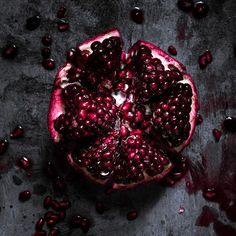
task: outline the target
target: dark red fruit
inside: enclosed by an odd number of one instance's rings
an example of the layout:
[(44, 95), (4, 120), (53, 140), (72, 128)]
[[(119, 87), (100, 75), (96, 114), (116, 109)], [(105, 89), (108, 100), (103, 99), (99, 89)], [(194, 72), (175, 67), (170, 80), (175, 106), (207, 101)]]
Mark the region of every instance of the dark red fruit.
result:
[(16, 57), (18, 50), (16, 45), (15, 44), (12, 44), (5, 46), (2, 51), (2, 57), (6, 59), (14, 59)]
[(44, 225), (44, 221), (45, 222), (44, 218), (41, 217), (36, 223), (35, 228), (36, 231), (41, 231)]
[(25, 170), (29, 170), (32, 166), (32, 162), (28, 157), (24, 156), (20, 158), (19, 158), (17, 162), (17, 164), (21, 169)]
[(14, 139), (23, 137), (24, 135), (24, 131), (22, 126), (18, 126), (16, 127), (12, 130), (10, 134), (10, 138)]
[(198, 60), (200, 68), (203, 69), (205, 69), (207, 66), (208, 65), (212, 62), (213, 58), (211, 52), (209, 51), (204, 52), (202, 55), (200, 55)]
[(47, 234), (45, 230), (41, 230), (43, 231), (36, 231), (34, 234), (34, 236), (46, 236)]
[(69, 30), (70, 26), (69, 23), (63, 20), (61, 20), (61, 21), (57, 23), (57, 28), (60, 32), (64, 32), (68, 30)]
[(57, 18), (64, 18), (67, 10), (65, 6), (60, 6), (60, 7), (57, 12)]
[(213, 187), (209, 187), (203, 190), (203, 197), (207, 199), (207, 200), (214, 201), (216, 199), (217, 193), (216, 189)]
[(41, 50), (41, 54), (44, 59), (46, 59), (50, 57), (51, 55), (51, 49), (49, 48), (42, 48)]
[(189, 12), (193, 10), (194, 2), (193, 0), (178, 0), (177, 5), (179, 8), (180, 9), (185, 12)]
[(41, 22), (41, 18), (40, 15), (36, 15), (36, 16), (31, 17), (26, 20), (26, 28), (31, 31), (34, 30), (39, 27)]
[(44, 199), (43, 205), (45, 209), (48, 209), (50, 206), (51, 208), (52, 200), (51, 196), (46, 196)]
[(71, 222), (71, 226), (75, 228), (79, 228), (81, 229), (83, 233), (87, 233), (89, 230), (91, 226), (91, 225), (90, 221), (86, 218), (79, 215), (76, 215), (72, 217)]
[(198, 125), (202, 124), (203, 120), (202, 116), (199, 114), (197, 114), (197, 119), (196, 124)]
[(0, 155), (4, 154), (6, 152), (8, 145), (8, 141), (5, 139), (0, 139)]
[(221, 131), (217, 129), (213, 129), (212, 132), (214, 136), (216, 141), (218, 142), (220, 140), (222, 133)]
[(131, 210), (133, 211), (129, 211), (127, 214), (127, 218), (129, 221), (133, 221), (134, 220), (138, 217), (138, 212), (135, 210)]
[(59, 229), (55, 228), (53, 228), (49, 230), (48, 235), (49, 236), (58, 236), (60, 233)]
[(44, 59), (42, 62), (43, 67), (48, 70), (53, 70), (55, 67), (55, 61), (54, 60), (50, 58), (51, 59)]
[(202, 18), (206, 17), (206, 16), (208, 13), (209, 9), (208, 4), (202, 1), (198, 1), (200, 2), (196, 2), (194, 5), (193, 12), (194, 17), (201, 19)]
[[(53, 89), (48, 118), (48, 125), (51, 136), (55, 143), (64, 143), (67, 150), (66, 158), (70, 165), (77, 171), (95, 183), (102, 185), (108, 184), (112, 189), (128, 189), (152, 181), (157, 181), (163, 178), (174, 166), (169, 159), (170, 153), (169, 147), (179, 152), (190, 143), (196, 124), (198, 105), (196, 89), (191, 76), (187, 74), (185, 66), (151, 43), (144, 41), (139, 41), (131, 47), (126, 56), (122, 50), (123, 44), (118, 30), (114, 29), (91, 39), (71, 50), (67, 54), (67, 63), (58, 72)], [(181, 178), (186, 172), (187, 163), (181, 162), (176, 171), (172, 173), (175, 182)]]
[(27, 190), (25, 191), (23, 191), (19, 193), (19, 200), (22, 201), (26, 201), (30, 199), (31, 197), (31, 192)]
[(104, 202), (98, 201), (96, 203), (96, 210), (99, 214), (103, 214), (105, 210), (105, 207), (103, 203)]
[(224, 121), (223, 124), (224, 129), (229, 132), (233, 132), (232, 133), (236, 132), (236, 118), (228, 116), (227, 116)]
[(143, 10), (139, 9), (141, 8), (136, 7), (130, 11), (130, 17), (134, 22), (138, 24), (142, 24), (144, 20), (144, 14)]
[(177, 55), (177, 51), (175, 47), (172, 45), (171, 44), (168, 48), (168, 52), (172, 55), (176, 56)]
[(52, 43), (52, 37), (51, 36), (47, 34), (48, 35), (44, 35), (42, 38), (42, 40), (41, 40), (43, 45), (47, 47), (51, 45)]

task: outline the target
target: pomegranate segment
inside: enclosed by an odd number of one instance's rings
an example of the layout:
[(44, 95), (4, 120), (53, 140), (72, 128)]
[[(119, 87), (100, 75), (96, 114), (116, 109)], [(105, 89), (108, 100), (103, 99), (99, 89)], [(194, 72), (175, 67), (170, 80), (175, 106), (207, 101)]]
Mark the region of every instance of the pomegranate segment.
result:
[(185, 73), (185, 66), (151, 43), (143, 41), (139, 41), (131, 47), (126, 56), (122, 50), (123, 44), (118, 30), (112, 30), (91, 39), (67, 53), (67, 63), (59, 69), (54, 84), (48, 117), (48, 126), (51, 137), (55, 143), (68, 142), (73, 143), (66, 156), (70, 165), (79, 172), (93, 182), (103, 185), (107, 184), (115, 189), (127, 189), (145, 183), (162, 179), (173, 168), (168, 156), (169, 148), (173, 148), (178, 152), (188, 145), (195, 129), (198, 106), (197, 93), (191, 76)]

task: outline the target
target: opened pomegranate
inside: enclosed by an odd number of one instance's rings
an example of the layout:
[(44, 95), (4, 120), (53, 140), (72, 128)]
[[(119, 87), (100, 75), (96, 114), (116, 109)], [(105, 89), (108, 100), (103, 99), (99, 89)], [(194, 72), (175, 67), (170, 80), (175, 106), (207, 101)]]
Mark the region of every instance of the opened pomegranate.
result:
[(99, 35), (72, 49), (67, 54), (67, 63), (60, 68), (56, 77), (52, 93), (48, 117), (48, 127), (52, 138), (55, 143), (67, 143), (68, 149), (66, 157), (72, 167), (93, 182), (103, 185), (108, 185), (115, 189), (128, 189), (147, 182), (160, 180), (170, 171), (173, 165), (168, 157), (170, 150), (180, 152), (190, 141), (195, 128), (198, 106), (197, 93), (191, 76), (187, 74), (185, 66), (151, 43), (143, 41), (139, 41), (125, 54), (121, 37), (118, 29), (113, 29), (103, 34)]

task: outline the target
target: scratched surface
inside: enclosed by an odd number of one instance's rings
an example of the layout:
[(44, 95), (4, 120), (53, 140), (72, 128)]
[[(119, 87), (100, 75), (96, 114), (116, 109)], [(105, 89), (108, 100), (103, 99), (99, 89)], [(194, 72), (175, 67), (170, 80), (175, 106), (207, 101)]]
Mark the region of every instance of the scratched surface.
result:
[[(227, 114), (236, 116), (236, 105), (235, 101), (236, 85), (236, 58), (233, 54), (233, 47), (236, 42), (236, 0), (209, 0), (210, 11), (208, 16), (201, 20), (196, 20), (191, 16), (178, 10), (174, 0), (145, 1), (93, 0), (84, 1), (80, 0), (65, 1), (68, 9), (68, 18), (71, 27), (69, 31), (62, 33), (57, 31), (55, 26), (56, 20), (55, 14), (58, 7), (64, 1), (41, 0), (14, 0), (8, 1), (0, 0), (0, 48), (8, 42), (15, 42), (19, 48), (19, 55), (11, 62), (0, 58), (0, 136), (7, 137), (12, 127), (19, 123), (25, 128), (25, 137), (18, 140), (11, 140), (7, 151), (0, 159), (0, 236), (25, 236), (32, 235), (34, 228), (34, 222), (43, 214), (42, 201), (44, 195), (51, 192), (52, 188), (50, 181), (42, 174), (41, 167), (43, 162), (48, 158), (58, 158), (53, 155), (53, 146), (47, 131), (47, 116), (50, 94), (56, 70), (50, 72), (43, 69), (40, 63), (41, 59), (40, 52), (42, 35), (48, 32), (53, 36), (52, 55), (58, 66), (64, 63), (66, 49), (84, 41), (90, 37), (113, 27), (118, 27), (122, 33), (126, 49), (139, 39), (149, 40), (166, 50), (170, 44), (175, 45), (178, 51), (177, 58), (187, 66), (187, 70), (193, 77), (199, 92), (201, 111), (204, 121), (201, 127), (197, 127), (192, 143), (183, 153), (193, 160), (201, 159), (201, 154), (206, 152), (211, 158), (215, 158), (215, 163), (220, 163), (222, 156), (222, 143), (227, 137), (223, 136), (222, 140), (216, 145), (211, 132), (212, 128), (220, 128), (221, 121)], [(92, 219), (93, 226), (89, 232), (88, 236), (125, 235), (147, 236), (151, 235), (162, 236), (202, 236), (215, 235), (211, 224), (208, 228), (195, 226), (196, 219), (199, 215), (204, 205), (212, 206), (219, 211), (217, 204), (210, 203), (203, 199), (200, 191), (195, 195), (189, 195), (185, 188), (185, 181), (182, 181), (172, 188), (168, 188), (153, 184), (129, 191), (106, 196), (101, 189), (89, 184), (78, 178), (68, 185), (68, 194), (73, 204), (67, 215), (79, 213)], [(34, 165), (33, 175), (29, 178), (15, 167), (14, 162), (20, 155), (25, 155), (33, 159)], [(129, 10), (136, 5), (145, 10), (145, 24), (137, 25), (129, 20)], [(38, 12), (42, 15), (42, 21), (40, 27), (34, 31), (27, 31), (24, 27), (25, 19)], [(207, 48), (212, 52), (214, 59), (211, 65), (204, 71), (200, 70), (197, 62), (198, 58)], [(18, 192), (29, 188), (33, 193), (31, 200), (25, 203), (19, 203), (18, 198)], [(109, 209), (102, 215), (98, 215), (95, 210), (95, 203), (97, 199), (104, 200)], [(127, 222), (126, 217), (127, 211), (133, 209), (139, 210), (139, 218), (132, 222)], [(66, 223), (61, 223), (62, 235), (82, 235), (80, 230), (69, 231)], [(13, 183), (13, 176), (17, 176), (24, 181), (19, 186)], [(184, 207), (185, 211), (181, 216), (178, 212), (180, 207)], [(224, 213), (219, 212), (222, 220), (226, 220)], [(235, 148), (235, 144), (230, 148)]]

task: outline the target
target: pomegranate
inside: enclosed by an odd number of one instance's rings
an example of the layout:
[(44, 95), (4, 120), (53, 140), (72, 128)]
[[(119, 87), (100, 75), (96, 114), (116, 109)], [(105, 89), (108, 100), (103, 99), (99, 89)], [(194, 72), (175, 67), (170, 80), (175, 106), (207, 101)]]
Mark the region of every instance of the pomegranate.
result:
[(48, 117), (48, 128), (53, 141), (58, 144), (69, 144), (67, 150), (66, 157), (70, 165), (77, 171), (95, 183), (117, 189), (125, 189), (132, 188), (141, 184), (162, 179), (171, 169), (173, 165), (169, 158), (169, 151), (179, 152), (189, 144), (195, 128), (198, 108), (198, 100), (195, 85), (190, 75), (186, 73), (185, 66), (151, 43), (144, 41), (139, 41), (130, 48), (127, 54), (122, 50), (123, 45), (120, 33), (117, 29), (112, 29), (85, 42), (74, 49), (70, 49), (67, 53), (67, 63), (61, 67), (57, 73), (52, 93)]

